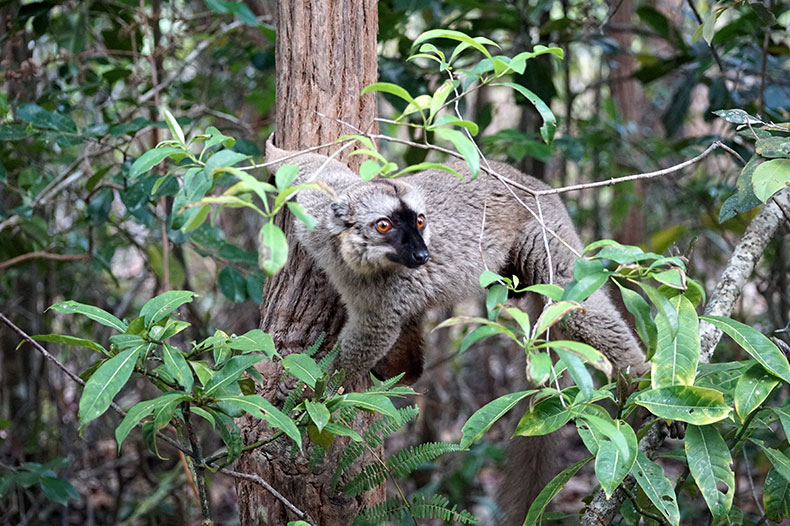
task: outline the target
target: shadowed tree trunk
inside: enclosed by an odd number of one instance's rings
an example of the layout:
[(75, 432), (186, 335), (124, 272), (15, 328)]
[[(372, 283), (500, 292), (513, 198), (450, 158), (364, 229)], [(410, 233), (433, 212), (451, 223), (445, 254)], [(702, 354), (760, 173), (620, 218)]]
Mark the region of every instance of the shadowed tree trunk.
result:
[[(280, 149), (297, 150), (333, 141), (343, 134), (355, 132), (339, 120), (364, 130), (375, 131), (376, 106), (374, 95), (359, 96), (361, 89), (377, 79), (376, 40), (378, 19), (376, 0), (282, 0), (276, 5), (276, 39), (277, 97), (275, 143)], [(289, 262), (280, 273), (266, 282), (261, 309), (261, 328), (272, 335), (277, 349), (283, 355), (304, 350), (322, 334), (326, 335), (321, 354), (332, 348), (345, 321), (345, 313), (337, 294), (303, 251), (290, 241)], [(359, 509), (383, 499), (383, 487), (353, 500), (330, 489), (330, 482), (340, 453), (348, 441), (336, 440), (319, 468), (310, 474), (307, 461), (292, 456), (286, 438), (244, 455), (238, 461), (237, 470), (260, 475), (300, 510), (307, 512), (318, 525), (350, 525)], [(242, 479), (237, 485), (241, 521), (242, 525), (265, 524), (281, 525), (299, 518), (262, 487)], [(264, 377), (263, 396), (281, 406), (287, 386), (280, 383), (282, 369), (278, 364), (266, 363), (261, 370)], [(243, 417), (239, 422), (245, 444), (266, 438), (271, 432), (262, 421)], [(291, 239), (291, 216), (287, 212), (275, 220)], [(371, 422), (369, 416), (354, 424), (358, 430)], [(329, 147), (320, 153), (331, 154), (337, 147)]]

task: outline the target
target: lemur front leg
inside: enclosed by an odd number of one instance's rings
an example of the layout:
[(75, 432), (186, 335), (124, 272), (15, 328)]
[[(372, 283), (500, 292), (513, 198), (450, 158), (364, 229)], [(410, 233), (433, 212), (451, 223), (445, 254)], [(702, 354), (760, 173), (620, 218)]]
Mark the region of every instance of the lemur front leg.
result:
[(386, 354), (394, 345), (400, 333), (401, 321), (398, 317), (390, 315), (381, 315), (379, 311), (359, 313), (349, 306), (348, 313), (348, 320), (339, 337), (340, 351), (334, 363), (336, 369), (343, 369), (346, 374), (345, 384), (349, 385), (368, 373)]
[(405, 373), (400, 382), (407, 385), (415, 383), (422, 375), (424, 363), (424, 340), (421, 319), (416, 319), (404, 324), (394, 345), (378, 362), (373, 369), (374, 374), (382, 380), (394, 377), (401, 373)]

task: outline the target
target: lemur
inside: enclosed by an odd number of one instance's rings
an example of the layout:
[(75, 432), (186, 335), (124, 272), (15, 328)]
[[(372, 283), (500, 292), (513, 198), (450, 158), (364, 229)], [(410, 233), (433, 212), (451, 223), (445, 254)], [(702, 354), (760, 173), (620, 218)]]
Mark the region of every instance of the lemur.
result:
[[(312, 231), (298, 220), (295, 226), (296, 239), (324, 272), (339, 293), (349, 316), (339, 338), (341, 348), (334, 365), (345, 370), (347, 381), (371, 371), (384, 378), (406, 371), (405, 382), (414, 382), (422, 372), (422, 322), (428, 309), (451, 306), (484, 292), (477, 279), (486, 268), (505, 276), (516, 275), (524, 285), (550, 282), (546, 243), (551, 254), (552, 281), (562, 287), (571, 281), (574, 262), (582, 247), (563, 202), (555, 195), (541, 196), (542, 218), (555, 235), (544, 236), (533, 197), (523, 190), (514, 190), (531, 212), (515, 200), (502, 181), (483, 173), (473, 179), (465, 163), (457, 161), (447, 164), (466, 179), (435, 168), (397, 179), (375, 179), (366, 183), (345, 165), (320, 154), (304, 154), (271, 166), (272, 171), (282, 164), (295, 164), (301, 169), (293, 184), (319, 181), (334, 191), (302, 190), (295, 199), (318, 223)], [(602, 352), (615, 366), (643, 368), (645, 359), (637, 341), (604, 291), (599, 290), (583, 303), (584, 310), (565, 317), (562, 331), (570, 338), (587, 343)], [(548, 188), (545, 184), (503, 163), (490, 162), (492, 170), (530, 189), (540, 190)], [(290, 153), (276, 148), (270, 141), (267, 145), (267, 161), (280, 159)]]

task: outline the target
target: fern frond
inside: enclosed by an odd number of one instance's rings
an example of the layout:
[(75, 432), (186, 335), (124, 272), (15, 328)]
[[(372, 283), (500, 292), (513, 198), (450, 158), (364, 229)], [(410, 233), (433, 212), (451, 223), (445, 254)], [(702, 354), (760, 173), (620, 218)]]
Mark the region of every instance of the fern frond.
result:
[(433, 460), (446, 453), (458, 451), (462, 449), (459, 444), (440, 442), (428, 442), (402, 450), (386, 461), (387, 467), (395, 478), (401, 478), (407, 475), (424, 464)]
[(318, 351), (324, 340), (326, 335), (323, 331), (318, 337), (315, 342), (308, 347), (303, 353), (304, 354), (311, 357)]
[(453, 505), (452, 508), (448, 508), (449, 498), (439, 494), (433, 494), (429, 496), (416, 496), (411, 499), (410, 515), (416, 519), (432, 519), (437, 518), (447, 522), (450, 521), (465, 524), (477, 524), (477, 519), (472, 514), (465, 510), (457, 510), (457, 505)]
[(340, 350), (340, 345), (336, 344), (334, 348), (325, 355), (318, 363), (318, 364), (322, 371), (327, 372), (329, 369)]
[(317, 465), (322, 461), (325, 456), (325, 451), (320, 447), (313, 445), (310, 458), (308, 467), (309, 471), (307, 471), (311, 474), (313, 473)]
[(390, 498), (370, 508), (364, 510), (354, 519), (353, 526), (380, 526), (389, 522), (399, 521), (404, 517), (405, 513), (408, 509), (408, 504), (398, 497)]
[[(384, 439), (399, 429), (406, 423), (416, 418), (419, 414), (419, 408), (415, 405), (397, 409), (397, 418), (386, 416), (374, 421), (363, 433), (363, 442), (353, 442), (346, 447), (333, 476), (331, 486), (333, 492), (342, 473), (346, 471), (363, 452), (366, 444), (374, 448), (382, 444)], [(359, 410), (353, 407), (353, 414), (340, 413), (340, 417), (347, 425)]]
[(351, 479), (343, 488), (344, 493), (350, 497), (354, 497), (378, 486), (386, 481), (387, 473), (385, 467), (378, 463), (366, 465), (359, 474)]
[(283, 404), (282, 411), (287, 415), (290, 413), (300, 400), (303, 394), (306, 384), (300, 380), (288, 394)]

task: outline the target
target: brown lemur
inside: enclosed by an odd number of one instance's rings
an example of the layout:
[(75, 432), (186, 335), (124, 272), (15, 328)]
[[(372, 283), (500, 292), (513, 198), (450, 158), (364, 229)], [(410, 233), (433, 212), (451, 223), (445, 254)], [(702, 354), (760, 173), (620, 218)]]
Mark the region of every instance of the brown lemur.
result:
[[(282, 164), (296, 164), (301, 169), (293, 184), (319, 180), (333, 190), (334, 194), (308, 189), (297, 193), (297, 201), (318, 223), (311, 232), (298, 220), (295, 226), (297, 240), (326, 274), (339, 293), (349, 316), (339, 338), (341, 348), (334, 365), (345, 370), (347, 380), (372, 371), (385, 379), (406, 371), (405, 382), (414, 382), (422, 372), (422, 322), (428, 309), (451, 306), (462, 300), (483, 294), (478, 278), (485, 268), (506, 276), (517, 275), (522, 284), (549, 283), (550, 276), (542, 229), (535, 215), (518, 203), (501, 181), (483, 172), (474, 180), (464, 162), (457, 161), (447, 164), (464, 176), (466, 182), (442, 170), (430, 170), (395, 179), (376, 179), (366, 183), (344, 164), (319, 154), (302, 154), (271, 166), (272, 173)], [(566, 317), (563, 324), (566, 336), (598, 348), (616, 367), (644, 368), (644, 356), (637, 341), (604, 291), (599, 290), (583, 303), (584, 309)], [(544, 223), (577, 253), (583, 248), (564, 206), (555, 194), (540, 197)], [(553, 282), (562, 286), (571, 281), (576, 255), (558, 237), (547, 235)], [(491, 162), (491, 169), (508, 178), (536, 191), (549, 187), (503, 163)], [(270, 139), (266, 151), (267, 161), (274, 161), (291, 153), (275, 148)], [(537, 214), (534, 198), (522, 190), (513, 190)]]

